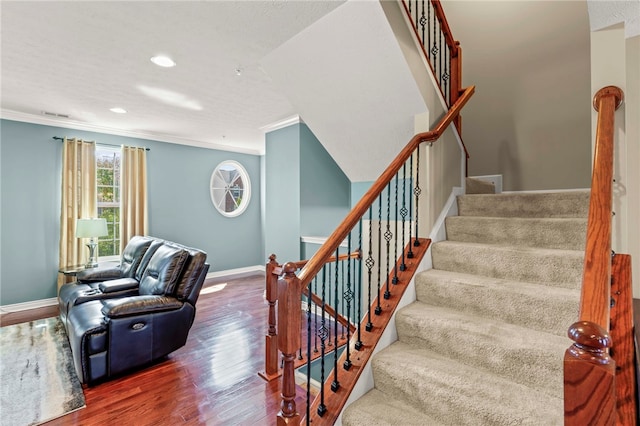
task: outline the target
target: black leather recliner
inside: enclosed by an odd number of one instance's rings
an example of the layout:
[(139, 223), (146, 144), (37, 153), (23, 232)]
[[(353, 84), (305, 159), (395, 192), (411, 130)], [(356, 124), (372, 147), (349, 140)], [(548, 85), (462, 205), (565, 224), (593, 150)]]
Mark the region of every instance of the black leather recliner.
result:
[[(195, 316), (195, 305), (209, 268), (204, 251), (149, 237), (133, 237), (123, 252), (121, 264), (108, 270), (97, 268), (78, 275), (79, 282), (62, 285), (59, 294), (60, 316), (65, 326), (71, 347), (76, 371), (81, 381), (90, 385), (138, 367), (146, 365), (167, 355), (184, 345)], [(98, 281), (108, 277), (114, 279)]]

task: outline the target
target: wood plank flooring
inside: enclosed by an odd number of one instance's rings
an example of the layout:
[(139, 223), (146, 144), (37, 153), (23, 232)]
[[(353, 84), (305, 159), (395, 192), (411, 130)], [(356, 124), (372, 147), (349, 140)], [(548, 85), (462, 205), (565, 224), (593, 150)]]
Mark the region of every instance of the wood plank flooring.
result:
[[(164, 361), (138, 372), (92, 387), (84, 387), (87, 407), (47, 423), (47, 425), (218, 425), (275, 425), (280, 405), (279, 381), (266, 382), (256, 374), (264, 369), (265, 335), (267, 328), (268, 306), (264, 299), (264, 273), (224, 282), (207, 281), (198, 301), (196, 317), (186, 345), (173, 353)], [(51, 308), (42, 308), (35, 311), (1, 315), (0, 322), (3, 326), (55, 315)], [(296, 403), (299, 412), (304, 413), (303, 389), (299, 389)]]

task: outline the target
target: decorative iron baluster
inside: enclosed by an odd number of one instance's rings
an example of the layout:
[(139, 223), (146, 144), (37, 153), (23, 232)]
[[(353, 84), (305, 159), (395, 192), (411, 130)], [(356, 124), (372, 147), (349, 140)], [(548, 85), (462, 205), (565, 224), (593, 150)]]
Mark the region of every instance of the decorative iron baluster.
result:
[(400, 281), (397, 274), (398, 270), (397, 266), (398, 252), (398, 246), (397, 242), (398, 238), (398, 193), (398, 173), (396, 173), (395, 178), (395, 196), (394, 219), (394, 236), (395, 234), (394, 243), (394, 276), (392, 282), (394, 284), (396, 284)]
[[(441, 75), (442, 77), (442, 68), (443, 70), (442, 63), (443, 58), (442, 39), (442, 34), (443, 36), (442, 28), (442, 24), (439, 20), (439, 53), (440, 51), (439, 58), (439, 69), (438, 73), (439, 79), (439, 84), (442, 91), (443, 89), (442, 84), (443, 82)], [(447, 105), (449, 105), (448, 103), (447, 101)]]
[(414, 174), (413, 167), (414, 163), (413, 158), (413, 152), (410, 157), (410, 176), (409, 199), (409, 217), (410, 215), (409, 224), (409, 242), (408, 247), (407, 258), (411, 259), (414, 257), (412, 239), (412, 224), (411, 224), (413, 217), (412, 201), (413, 199), (413, 185), (414, 177), (413, 179)]
[(307, 403), (306, 410), (306, 418), (308, 423), (310, 418), (311, 394), (311, 343), (312, 329), (312, 322), (311, 318), (312, 312), (311, 308), (312, 292), (312, 288), (310, 284), (308, 288), (307, 321), (307, 356), (306, 375), (307, 379), (306, 394), (306, 399)]
[[(328, 337), (328, 330), (325, 325), (326, 303), (325, 305), (326, 275), (326, 266), (324, 264), (322, 274), (322, 309), (321, 326), (317, 329), (317, 333), (321, 341), (321, 371), (320, 384), (324, 383), (325, 379), (325, 342)], [(326, 413), (327, 409), (325, 403), (324, 386), (321, 386), (320, 393), (320, 403), (317, 410), (318, 415), (322, 417)]]
[(451, 106), (451, 96), (449, 86), (450, 71), (451, 61), (451, 49), (445, 43), (446, 48), (444, 54), (445, 52), (445, 68), (444, 72), (442, 76), (442, 80), (444, 81), (444, 95), (446, 99), (447, 105)]
[[(331, 385), (331, 389), (334, 393), (339, 389), (340, 385), (338, 378), (338, 329), (339, 323), (337, 315), (335, 316), (334, 323), (334, 379)], [(334, 292), (335, 295), (334, 300), (334, 309), (337, 314), (339, 312), (338, 307), (339, 307), (338, 294), (339, 280), (338, 282), (339, 258), (339, 249), (337, 247), (335, 257), (335, 279), (334, 283), (335, 287)]]
[(415, 233), (414, 246), (420, 246), (418, 229), (419, 215), (419, 197), (421, 190), (419, 185), (420, 163), (420, 148), (419, 145), (416, 151), (416, 185), (414, 189), (415, 201)]
[[(331, 281), (332, 273), (332, 266), (331, 262), (326, 264), (328, 270), (328, 274), (329, 278), (328, 283), (329, 287), (328, 296), (328, 306), (334, 306), (332, 303), (331, 299), (332, 295), (331, 286), (332, 279)], [(328, 341), (327, 346), (331, 347), (332, 345), (333, 347), (332, 334), (332, 329), (330, 323), (327, 329), (328, 333), (328, 337), (327, 339)]]
[[(345, 262), (343, 261), (340, 263), (341, 267), (341, 276), (340, 280), (341, 286), (341, 290), (340, 294), (343, 296), (343, 300), (344, 300), (345, 290), (345, 284), (346, 280), (345, 271)], [(341, 332), (341, 339), (345, 339), (345, 326), (341, 324), (340, 326)], [(339, 305), (342, 306), (342, 315), (345, 316), (345, 308), (343, 302)], [(350, 259), (350, 251), (348, 251), (348, 256), (346, 261), (348, 262)], [(348, 314), (346, 316), (348, 319)]]
[(387, 185), (387, 220), (386, 231), (384, 235), (386, 242), (386, 273), (385, 277), (386, 285), (386, 289), (384, 295), (385, 300), (390, 298), (389, 280), (390, 264), (390, 242), (393, 237), (393, 234), (390, 230), (390, 224), (391, 220), (390, 213), (391, 187), (391, 181)]
[(425, 40), (425, 29), (428, 22), (428, 20), (425, 16), (425, 1), (423, 0), (422, 3), (422, 13), (420, 18), (419, 21), (418, 21), (417, 16), (417, 5), (416, 8), (416, 24), (420, 23), (422, 31), (422, 36), (421, 41), (424, 46)]
[(347, 290), (344, 292), (343, 297), (346, 304), (346, 317), (348, 320), (348, 324), (346, 328), (346, 358), (343, 367), (345, 370), (349, 370), (351, 366), (350, 353), (350, 347), (349, 343), (350, 337), (350, 325), (352, 321), (351, 316), (351, 302), (353, 298), (352, 284), (351, 275), (351, 266), (352, 260), (350, 255), (351, 253), (351, 243), (352, 233), (350, 232), (347, 239), (347, 247), (349, 255), (347, 262)]
[(435, 72), (437, 56), (438, 50), (436, 43), (436, 37), (437, 39), (436, 30), (436, 25), (437, 17), (434, 9), (433, 30), (433, 41), (432, 39), (433, 45), (431, 51), (433, 58), (432, 62), (434, 70)]
[(380, 294), (381, 288), (381, 263), (380, 259), (381, 253), (381, 245), (382, 235), (381, 231), (382, 213), (382, 193), (378, 198), (378, 207), (379, 205), (378, 214), (378, 249), (377, 276), (377, 305), (375, 309), (375, 314), (380, 315), (382, 311)]
[[(318, 309), (319, 309), (318, 305), (314, 303), (314, 329), (317, 330), (318, 328)], [(314, 353), (318, 353), (319, 352), (318, 343), (318, 338), (317, 333), (314, 333)], [(313, 291), (317, 296), (318, 292), (318, 275), (316, 275), (313, 280), (314, 289)]]
[[(358, 282), (355, 287), (358, 291), (356, 301), (356, 322), (358, 325), (362, 317), (361, 313), (362, 301), (362, 252), (363, 254), (362, 245), (362, 233), (363, 229), (362, 222), (362, 217), (359, 221), (358, 248), (359, 253), (358, 272)], [(359, 350), (364, 346), (361, 337), (361, 328), (359, 325), (357, 328), (357, 340), (354, 346), (355, 350)]]
[(402, 166), (403, 176), (403, 183), (402, 187), (403, 191), (402, 200), (402, 206), (400, 210), (400, 214), (402, 218), (402, 237), (401, 241), (402, 241), (401, 247), (402, 253), (402, 258), (400, 266), (401, 271), (406, 271), (405, 257), (405, 253), (404, 249), (405, 245), (405, 228), (407, 212), (406, 205), (406, 161)]
[[(423, 43), (425, 50), (427, 53), (427, 60), (429, 59), (430, 39), (430, 32), (428, 26), (431, 19), (431, 11), (432, 7), (431, 2), (430, 0), (427, 3), (427, 20), (425, 24), (426, 32), (426, 39), (423, 34)], [(423, 9), (424, 7), (424, 1), (423, 3)], [(434, 17), (435, 15), (435, 10), (434, 12)]]
[(370, 310), (371, 302), (371, 279), (372, 269), (375, 264), (375, 262), (372, 256), (372, 205), (369, 208), (369, 246), (368, 257), (365, 263), (368, 270), (368, 288), (367, 311), (367, 323), (365, 327), (366, 331), (371, 331), (373, 326), (371, 320), (371, 308)]

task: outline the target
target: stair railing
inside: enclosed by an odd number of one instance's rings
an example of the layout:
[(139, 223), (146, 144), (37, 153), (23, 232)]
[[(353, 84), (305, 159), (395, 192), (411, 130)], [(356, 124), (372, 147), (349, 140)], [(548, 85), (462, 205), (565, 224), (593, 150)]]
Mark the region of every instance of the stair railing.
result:
[[(401, 4), (411, 24), (412, 29), (434, 77), (447, 106), (451, 107), (457, 100), (462, 92), (462, 50), (459, 42), (454, 39), (443, 9), (440, 0), (402, 0)], [(462, 138), (462, 116), (460, 115), (453, 120), (458, 131), (466, 157), (468, 162), (469, 154)], [(468, 163), (464, 175), (468, 175)]]
[[(352, 336), (343, 354), (333, 360), (332, 378), (325, 377), (324, 357), (320, 358), (321, 365), (320, 388), (314, 400), (309, 384), (311, 377), (306, 378), (307, 390), (305, 424), (333, 424), (343, 407), (357, 379), (372, 353), (376, 343), (389, 320), (430, 242), (419, 238), (417, 211), (421, 192), (420, 185), (419, 148), (422, 143), (436, 142), (457, 116), (474, 92), (475, 87), (471, 86), (463, 91), (458, 99), (440, 120), (433, 130), (415, 135), (385, 170), (316, 253), (296, 276), (297, 265), (293, 262), (286, 263), (282, 269), (285, 276), (277, 281), (277, 343), (283, 359), (282, 378), (282, 400), (277, 422), (282, 425), (299, 424), (301, 416), (296, 407), (295, 357), (301, 346), (301, 327), (300, 301), (304, 294), (309, 294), (311, 281), (318, 280), (320, 284), (318, 292), (324, 296), (329, 292), (335, 293), (334, 304), (347, 307), (346, 318), (355, 318), (360, 325)], [(352, 253), (352, 244), (363, 256), (363, 267), (346, 272), (347, 282), (355, 283), (347, 277), (358, 275), (362, 291), (358, 290), (355, 285), (347, 285), (342, 293), (338, 294), (339, 278), (327, 273), (327, 262), (332, 256), (339, 257), (339, 245), (346, 240), (348, 245), (347, 252)], [(315, 331), (321, 342), (321, 347), (325, 346), (329, 334), (325, 321), (325, 296), (320, 301), (322, 312), (320, 325)], [(313, 333), (308, 314), (307, 338)], [(307, 354), (312, 350), (307, 341)]]
[[(603, 425), (624, 424), (635, 424), (636, 418), (635, 399), (635, 378), (632, 308), (630, 266), (628, 255), (613, 255), (611, 249), (613, 165), (615, 112), (623, 101), (623, 93), (618, 87), (608, 86), (598, 91), (594, 98), (593, 105), (598, 114), (586, 244), (580, 305), (579, 320), (568, 329), (568, 336), (575, 342), (566, 351), (564, 361), (564, 384), (565, 425), (599, 424)], [(612, 284), (616, 287), (612, 295)]]
[[(271, 254), (265, 268), (265, 298), (269, 304), (268, 317), (268, 329), (265, 339), (265, 370), (258, 373), (264, 380), (271, 381), (281, 376), (282, 369), (278, 361), (277, 318), (276, 312), (278, 278), (284, 273), (283, 265), (278, 264), (276, 254)], [(338, 344), (345, 344), (345, 330), (347, 330), (346, 337), (355, 331), (355, 327), (350, 319), (344, 316), (333, 307), (330, 300), (329, 304), (325, 304), (325, 314), (339, 325), (342, 333)], [(330, 257), (326, 264), (336, 264), (342, 266), (344, 276), (345, 265), (350, 270), (358, 265), (361, 259), (361, 254), (359, 250)], [(317, 282), (311, 294), (304, 295), (310, 297), (304, 302), (315, 307), (314, 316), (317, 326), (318, 314), (318, 306), (322, 305), (322, 300), (317, 294)], [(295, 369), (319, 357), (316, 340), (316, 346), (314, 350), (314, 355), (307, 358), (305, 353), (300, 349), (297, 359), (293, 362)], [(309, 260), (294, 262), (296, 270), (303, 268)]]

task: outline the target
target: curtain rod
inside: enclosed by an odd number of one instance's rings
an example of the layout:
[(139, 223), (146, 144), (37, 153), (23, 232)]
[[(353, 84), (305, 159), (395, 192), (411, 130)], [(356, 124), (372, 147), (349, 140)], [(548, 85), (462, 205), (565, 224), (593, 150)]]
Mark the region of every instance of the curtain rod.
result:
[[(98, 145), (102, 145), (115, 147), (119, 147), (120, 145), (111, 144), (103, 143), (95, 143)], [(54, 135), (53, 139), (62, 141), (66, 138), (55, 136)], [(144, 148), (146, 151), (150, 151), (150, 148), (148, 148), (144, 147)]]

